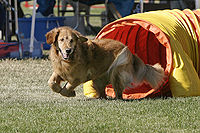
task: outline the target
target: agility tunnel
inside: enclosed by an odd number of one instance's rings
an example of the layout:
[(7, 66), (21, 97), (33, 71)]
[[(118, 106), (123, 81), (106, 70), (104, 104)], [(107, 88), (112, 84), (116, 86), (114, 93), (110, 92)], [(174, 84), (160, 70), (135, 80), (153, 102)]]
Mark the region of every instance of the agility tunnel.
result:
[[(200, 57), (199, 59), (200, 45), (200, 10), (193, 11), (186, 9), (182, 11), (176, 9), (174, 10), (170, 10), (154, 11), (143, 13), (136, 14), (125, 17), (115, 21), (105, 26), (98, 34), (95, 38), (108, 38), (120, 41), (121, 42), (128, 47), (133, 54), (137, 54), (144, 62), (146, 64), (151, 64), (160, 63), (163, 68), (164, 68), (166, 76), (164, 82), (160, 85), (159, 89), (151, 88), (148, 84), (143, 84), (135, 88), (128, 88), (124, 89), (123, 96), (124, 99), (139, 99), (149, 97), (153, 98), (154, 97), (172, 96), (175, 97), (198, 96), (200, 95), (200, 81), (199, 77), (200, 73)], [(91, 97), (95, 97), (95, 91), (92, 87), (92, 82), (90, 81), (83, 84), (84, 95)], [(105, 90), (108, 96), (115, 97), (114, 88), (113, 90), (112, 85), (108, 85)]]

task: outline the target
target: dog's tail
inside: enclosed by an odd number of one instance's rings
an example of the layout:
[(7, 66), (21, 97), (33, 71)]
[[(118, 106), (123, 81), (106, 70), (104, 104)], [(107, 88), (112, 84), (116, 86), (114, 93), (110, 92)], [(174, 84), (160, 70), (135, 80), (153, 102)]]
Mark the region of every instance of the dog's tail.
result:
[(163, 82), (165, 77), (164, 70), (159, 63), (156, 64), (152, 66), (150, 65), (146, 65), (146, 73), (144, 79), (144, 81), (150, 84), (152, 88), (158, 88), (161, 83)]
[(129, 51), (128, 47), (124, 47), (120, 53), (117, 56), (107, 71), (112, 85), (113, 85), (114, 89), (120, 89), (120, 90), (125, 88), (126, 87), (131, 86), (131, 81), (132, 83), (134, 79), (132, 74), (133, 72), (133, 67), (131, 63), (133, 59), (132, 57), (132, 53)]
[(108, 71), (109, 76), (112, 84), (115, 84), (115, 82), (119, 82), (120, 86), (126, 87), (130, 86), (131, 83), (134, 83), (134, 86), (136, 86), (144, 82), (150, 84), (151, 87), (154, 88), (158, 88), (161, 83), (162, 83), (165, 76), (164, 74), (164, 70), (159, 63), (152, 66), (153, 65), (144, 64), (144, 63), (140, 58), (135, 55), (134, 55), (129, 51), (128, 47), (124, 47), (123, 49), (118, 55), (109, 68)]
[(113, 69), (121, 65), (124, 65), (129, 63), (131, 59), (132, 55), (132, 54), (129, 50), (127, 46), (122, 49), (122, 50), (117, 56), (109, 68), (107, 72), (109, 73), (113, 71)]
[(144, 64), (144, 63), (140, 58), (134, 55), (133, 54), (133, 59), (134, 77), (136, 84), (139, 84), (143, 82), (144, 81), (146, 83), (151, 84), (149, 85), (153, 88), (158, 88), (159, 86), (163, 81), (165, 76), (164, 71), (164, 70), (159, 63), (155, 64), (156, 65), (152, 65)]

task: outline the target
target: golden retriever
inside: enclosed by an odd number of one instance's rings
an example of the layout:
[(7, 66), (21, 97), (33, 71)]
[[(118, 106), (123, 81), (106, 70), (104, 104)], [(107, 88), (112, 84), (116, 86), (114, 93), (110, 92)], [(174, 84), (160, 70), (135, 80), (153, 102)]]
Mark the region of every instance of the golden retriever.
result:
[[(68, 27), (64, 26), (64, 27), (55, 28), (46, 34), (46, 40), (48, 44), (51, 44), (50, 54), (50, 58), (52, 63), (53, 69), (53, 73), (48, 82), (49, 85), (52, 90), (64, 96), (71, 97), (75, 96), (75, 92), (74, 89), (79, 85), (87, 81), (92, 80), (94, 89), (96, 90), (100, 98), (106, 98), (105, 89), (106, 85), (112, 84), (115, 90), (116, 98), (121, 99), (123, 90), (125, 88), (132, 85), (136, 86), (144, 82), (148, 83), (154, 88), (158, 88), (164, 77), (164, 71), (162, 67), (158, 64), (153, 65), (153, 66), (145, 64), (143, 62), (140, 58), (130, 52), (127, 46), (118, 41), (109, 39), (97, 39), (91, 40), (85, 37), (78, 32)], [(63, 87), (60, 86), (61, 81), (67, 81), (68, 83)]]

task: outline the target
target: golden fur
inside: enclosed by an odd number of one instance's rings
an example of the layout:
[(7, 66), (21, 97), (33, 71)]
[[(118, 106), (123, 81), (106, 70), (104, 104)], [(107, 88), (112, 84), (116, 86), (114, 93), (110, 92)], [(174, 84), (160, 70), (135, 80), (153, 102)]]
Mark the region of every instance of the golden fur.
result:
[[(122, 93), (123, 89), (130, 85), (131, 81), (136, 86), (144, 82), (149, 83), (152, 87), (157, 88), (163, 80), (164, 74), (163, 68), (158, 64), (153, 66), (149, 65), (145, 65), (141, 59), (131, 53), (126, 46), (124, 46), (121, 42), (109, 39), (97, 39), (91, 40), (83, 36), (78, 32), (68, 27), (60, 27), (52, 30), (46, 34), (47, 43), (52, 45), (50, 52), (50, 58), (52, 63), (53, 69), (53, 73), (48, 82), (51, 89), (56, 92), (68, 97), (75, 96), (75, 87), (87, 81), (92, 80), (94, 89), (96, 89), (98, 93), (100, 98), (106, 98), (105, 89), (106, 85), (112, 84), (116, 93), (116, 98), (122, 98)], [(60, 86), (61, 81), (67, 81), (68, 83), (63, 87)]]

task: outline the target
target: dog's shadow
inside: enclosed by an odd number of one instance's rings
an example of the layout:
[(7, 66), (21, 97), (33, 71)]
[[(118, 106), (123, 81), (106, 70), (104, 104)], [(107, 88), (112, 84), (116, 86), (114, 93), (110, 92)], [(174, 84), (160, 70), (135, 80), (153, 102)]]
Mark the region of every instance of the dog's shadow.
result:
[[(119, 101), (130, 102), (137, 101), (152, 100), (165, 100), (173, 97), (169, 96), (159, 96), (157, 97), (151, 98), (149, 97), (137, 99), (119, 99), (108, 97), (106, 99), (104, 98), (89, 98), (85, 97), (84, 100), (85, 101), (93, 101), (97, 100), (100, 101), (98, 100), (102, 101), (100, 100), (105, 101)], [(78, 101), (82, 101), (84, 99), (78, 99)]]

